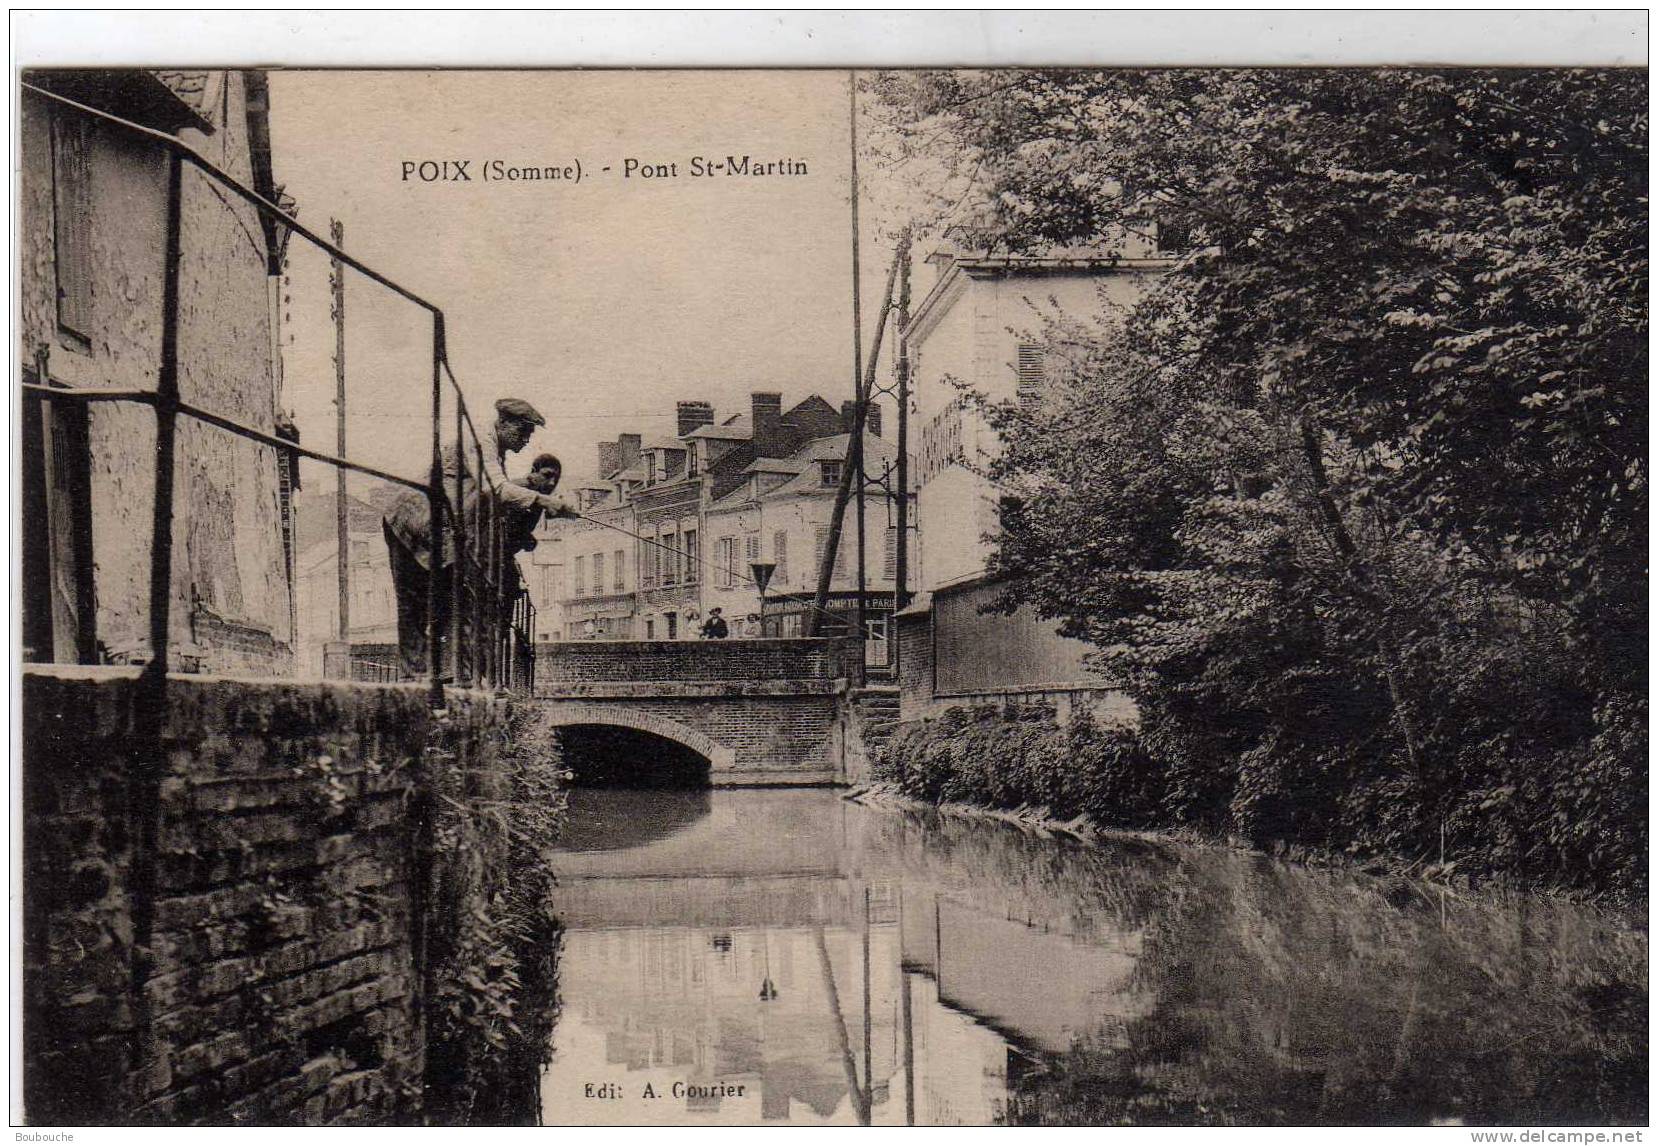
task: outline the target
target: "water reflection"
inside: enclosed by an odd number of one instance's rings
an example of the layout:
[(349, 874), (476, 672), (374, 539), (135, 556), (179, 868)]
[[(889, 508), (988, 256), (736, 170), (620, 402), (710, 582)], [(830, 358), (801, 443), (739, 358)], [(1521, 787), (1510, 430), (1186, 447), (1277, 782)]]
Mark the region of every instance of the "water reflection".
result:
[(1218, 1123), (1634, 1122), (1646, 1119), (1646, 936), (1627, 922), (1547, 900), (1429, 899), (1373, 880), (1311, 871), (1217, 850), (1133, 840), (1093, 849), (996, 825), (860, 808), (820, 790), (581, 794), (572, 807), (571, 849), (558, 856), (560, 913), (566, 924), (554, 1058), (541, 1087), (546, 1123), (982, 1124), (995, 1122)]

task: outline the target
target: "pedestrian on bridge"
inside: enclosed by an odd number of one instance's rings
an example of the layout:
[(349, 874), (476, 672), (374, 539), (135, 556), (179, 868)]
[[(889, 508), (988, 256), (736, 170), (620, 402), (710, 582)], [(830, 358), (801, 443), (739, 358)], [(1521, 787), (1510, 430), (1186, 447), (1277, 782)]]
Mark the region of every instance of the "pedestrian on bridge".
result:
[(725, 639), (729, 634), (728, 626), (722, 615), (721, 607), (713, 607), (701, 628), (701, 636), (705, 639)]

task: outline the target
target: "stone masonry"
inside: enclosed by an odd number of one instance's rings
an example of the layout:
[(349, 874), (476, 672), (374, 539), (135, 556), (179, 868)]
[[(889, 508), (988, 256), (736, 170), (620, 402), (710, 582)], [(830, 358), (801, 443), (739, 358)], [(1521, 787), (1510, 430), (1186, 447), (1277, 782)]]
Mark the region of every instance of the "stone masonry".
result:
[(609, 641), (544, 643), (537, 647), (536, 697), (549, 725), (599, 724), (633, 728), (675, 740), (708, 758), (713, 785), (838, 783), (846, 781), (850, 725), (845, 718), (849, 688), (856, 687), (859, 649), (833, 638), (710, 641)]
[[(430, 919), (418, 808), (422, 753), (434, 721), (422, 687), (297, 684), (177, 677), (167, 681), (165, 714), (156, 728), (148, 685), (135, 670), (65, 667), (27, 671), (23, 680), (25, 916), (25, 1104), (31, 1124), (372, 1123), (418, 1121), (425, 1050), (420, 1012), (422, 920)], [(447, 716), (455, 766), (486, 773), (495, 758), (501, 704), (483, 696), (452, 692)]]

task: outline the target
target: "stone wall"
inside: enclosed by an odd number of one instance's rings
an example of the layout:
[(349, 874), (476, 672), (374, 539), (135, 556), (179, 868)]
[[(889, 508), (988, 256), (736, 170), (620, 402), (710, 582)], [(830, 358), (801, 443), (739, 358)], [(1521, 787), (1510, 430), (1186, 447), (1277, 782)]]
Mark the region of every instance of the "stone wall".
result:
[[(436, 729), (421, 685), (280, 684), (179, 676), (167, 681), (164, 709), (135, 670), (68, 667), (28, 671), (23, 680), (25, 925), (24, 1098), (30, 1123), (368, 1123), (418, 1120), (425, 1055), (420, 1002), (424, 922), (434, 917), (427, 890), (444, 882), (428, 861), (423, 750)], [(494, 764), (502, 704), (475, 694), (450, 693), (443, 736), (470, 787), (487, 781)]]
[(856, 664), (856, 652), (843, 648), (841, 642), (823, 638), (704, 641), (553, 642), (537, 644), (537, 691), (571, 681), (661, 681), (830, 680), (845, 677), (847, 668)]

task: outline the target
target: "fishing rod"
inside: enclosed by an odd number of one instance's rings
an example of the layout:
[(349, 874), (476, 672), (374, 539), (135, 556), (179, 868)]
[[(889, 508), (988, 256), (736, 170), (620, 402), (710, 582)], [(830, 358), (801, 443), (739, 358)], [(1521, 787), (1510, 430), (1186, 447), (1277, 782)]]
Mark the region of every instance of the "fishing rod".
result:
[[(727, 573), (736, 579), (759, 589), (759, 583), (752, 576), (732, 567), (713, 562), (672, 545), (642, 535), (618, 525), (575, 511), (575, 518), (621, 533), (626, 536), (686, 558), (710, 570)], [(775, 592), (768, 595), (771, 599), (794, 601), (838, 621), (845, 620), (840, 615), (818, 605), (813, 599), (785, 592)]]

